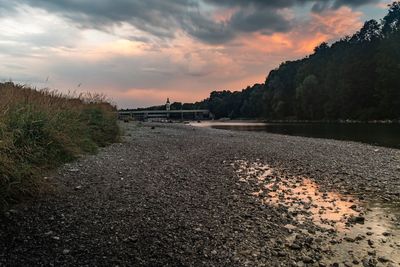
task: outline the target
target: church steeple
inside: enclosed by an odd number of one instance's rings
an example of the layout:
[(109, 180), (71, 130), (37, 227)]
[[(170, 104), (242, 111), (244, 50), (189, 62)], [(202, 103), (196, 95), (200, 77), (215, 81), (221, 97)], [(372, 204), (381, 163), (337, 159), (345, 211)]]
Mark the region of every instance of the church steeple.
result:
[(169, 111), (170, 110), (170, 106), (171, 106), (169, 98), (167, 98), (166, 106), (166, 110)]

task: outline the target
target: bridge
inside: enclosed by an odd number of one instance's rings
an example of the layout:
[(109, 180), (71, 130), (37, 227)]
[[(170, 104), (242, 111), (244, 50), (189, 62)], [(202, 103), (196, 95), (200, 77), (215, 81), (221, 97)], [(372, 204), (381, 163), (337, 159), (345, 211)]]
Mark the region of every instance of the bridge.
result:
[(204, 109), (199, 109), (197, 110), (142, 110), (138, 111), (120, 110), (118, 113), (120, 119), (132, 118), (136, 120), (159, 119), (164, 119), (187, 120), (197, 120), (212, 119), (213, 117), (212, 113), (208, 110)]

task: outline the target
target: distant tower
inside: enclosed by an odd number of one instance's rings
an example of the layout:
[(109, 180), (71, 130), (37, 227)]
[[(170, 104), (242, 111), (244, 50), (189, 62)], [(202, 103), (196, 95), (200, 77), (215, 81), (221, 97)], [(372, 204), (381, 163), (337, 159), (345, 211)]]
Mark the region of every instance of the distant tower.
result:
[(170, 106), (171, 106), (169, 98), (167, 98), (166, 106), (166, 110), (169, 111), (170, 111)]

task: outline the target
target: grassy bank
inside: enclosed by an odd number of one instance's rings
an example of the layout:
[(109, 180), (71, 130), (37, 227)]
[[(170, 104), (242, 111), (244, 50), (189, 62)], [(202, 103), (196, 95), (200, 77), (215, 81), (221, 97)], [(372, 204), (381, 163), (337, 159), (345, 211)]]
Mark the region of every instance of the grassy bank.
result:
[(43, 91), (38, 91), (8, 82), (9, 83), (0, 83), (0, 206), (4, 206), (8, 203), (16, 201), (25, 196), (31, 196), (40, 192), (43, 185), (42, 178), (45, 172), (55, 168), (64, 163), (72, 160), (85, 153), (94, 153), (99, 146), (104, 146), (117, 140), (119, 132), (115, 113), (116, 109), (99, 96), (88, 95), (76, 97), (66, 96), (57, 92)]

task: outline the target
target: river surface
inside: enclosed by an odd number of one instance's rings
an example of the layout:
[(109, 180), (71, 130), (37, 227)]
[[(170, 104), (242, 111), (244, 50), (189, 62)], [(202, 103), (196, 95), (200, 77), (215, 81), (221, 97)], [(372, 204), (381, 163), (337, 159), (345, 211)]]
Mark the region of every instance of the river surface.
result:
[(230, 122), (206, 121), (199, 123), (191, 123), (195, 126), (208, 127), (219, 129), (249, 131), (261, 131), (280, 134), (289, 135), (309, 137), (353, 141), (388, 147), (396, 148), (400, 149), (400, 124), (385, 124), (363, 123), (270, 123), (252, 122), (234, 121)]

